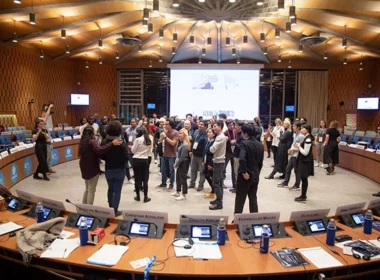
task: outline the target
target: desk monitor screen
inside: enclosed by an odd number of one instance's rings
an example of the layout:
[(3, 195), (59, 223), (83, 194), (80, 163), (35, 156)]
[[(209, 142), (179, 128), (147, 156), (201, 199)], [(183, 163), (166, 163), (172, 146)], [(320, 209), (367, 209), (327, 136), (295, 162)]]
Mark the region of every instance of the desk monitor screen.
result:
[(147, 236), (149, 233), (150, 224), (146, 223), (136, 222), (132, 222), (130, 227), (130, 231), (129, 234), (132, 235), (136, 235)]
[(211, 239), (211, 226), (204, 226), (194, 225), (192, 226), (191, 227), (191, 238), (209, 239)]
[(17, 210), (17, 208), (20, 203), (18, 200), (13, 198), (8, 204), (8, 208), (12, 210)]
[(309, 228), (312, 233), (321, 232), (327, 231), (326, 230), (325, 226), (322, 220), (312, 220), (307, 222)]
[(77, 221), (76, 226), (77, 227), (79, 227), (81, 222), (82, 217), (84, 217), (86, 221), (87, 227), (90, 228), (92, 227), (93, 223), (95, 218), (93, 217), (88, 216), (80, 215)]
[(51, 211), (51, 209), (49, 208), (45, 208), (44, 206), (44, 219), (46, 220), (49, 215)]
[(295, 108), (295, 106), (293, 105), (286, 105), (285, 110), (287, 112), (294, 112)]
[[(263, 226), (262, 224), (258, 225), (253, 225), (252, 227), (255, 238), (260, 238), (262, 234)], [(270, 224), (268, 228), (269, 232), (269, 236), (272, 236), (272, 228)]]
[(351, 216), (354, 221), (356, 225), (363, 225), (364, 223), (364, 217), (362, 213), (358, 213), (356, 214), (352, 214)]

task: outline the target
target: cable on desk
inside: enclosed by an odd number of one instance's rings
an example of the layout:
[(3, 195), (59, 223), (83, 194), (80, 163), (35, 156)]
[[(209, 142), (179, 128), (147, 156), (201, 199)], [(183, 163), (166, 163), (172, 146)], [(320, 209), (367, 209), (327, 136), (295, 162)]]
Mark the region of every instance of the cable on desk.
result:
[(305, 266), (304, 263), (301, 263), (303, 267), (308, 280), (309, 280), (309, 275), (308, 274)]

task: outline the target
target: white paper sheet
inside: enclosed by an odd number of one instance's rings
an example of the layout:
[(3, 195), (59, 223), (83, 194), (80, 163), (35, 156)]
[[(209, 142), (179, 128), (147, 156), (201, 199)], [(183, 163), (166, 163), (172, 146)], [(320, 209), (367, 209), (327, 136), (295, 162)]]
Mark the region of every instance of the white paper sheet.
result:
[(77, 238), (73, 239), (57, 239), (42, 253), (40, 257), (43, 258), (67, 258), (78, 246), (79, 248), (79, 240), (80, 239)]
[(220, 251), (219, 246), (216, 244), (194, 244), (195, 250), (193, 257), (195, 259), (201, 260), (218, 259), (222, 259), (222, 255)]
[(10, 233), (10, 232), (18, 230), (23, 228), (23, 226), (18, 225), (13, 222), (9, 222), (0, 225), (0, 236), (4, 234)]
[(343, 266), (343, 264), (341, 263), (323, 249), (320, 247), (315, 247), (313, 248), (308, 248), (298, 249), (299, 252), (311, 262), (318, 268), (326, 268), (330, 267)]
[(185, 249), (184, 246), (189, 244), (188, 238), (182, 238), (184, 239), (179, 239), (174, 242), (174, 248), (175, 256), (178, 257), (182, 257), (193, 256), (194, 251), (195, 253), (195, 249), (192, 245), (191, 249)]
[(128, 246), (113, 245), (109, 244), (105, 244), (88, 259), (87, 258), (87, 263), (88, 263), (107, 266), (113, 266), (117, 264), (123, 255), (129, 248)]
[(66, 239), (74, 235), (75, 233), (68, 231), (62, 230), (61, 235), (60, 233), (60, 238), (65, 239)]
[(145, 267), (149, 261), (149, 258), (147, 257), (145, 258), (133, 261), (130, 261), (130, 263), (133, 268), (133, 269), (142, 268), (140, 267)]

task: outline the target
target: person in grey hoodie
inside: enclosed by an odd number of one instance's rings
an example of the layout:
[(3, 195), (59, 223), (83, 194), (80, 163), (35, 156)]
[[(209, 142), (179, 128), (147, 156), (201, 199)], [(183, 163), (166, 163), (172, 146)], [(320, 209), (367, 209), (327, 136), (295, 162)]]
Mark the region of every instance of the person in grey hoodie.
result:
[(213, 180), (214, 190), (216, 195), (216, 199), (210, 202), (211, 206), (208, 208), (211, 210), (216, 210), (223, 209), (223, 174), (225, 162), (226, 147), (227, 139), (223, 133), (223, 129), (224, 123), (221, 121), (217, 121), (213, 126), (214, 133), (217, 135), (213, 144), (210, 149), (210, 152), (214, 154), (213, 161)]

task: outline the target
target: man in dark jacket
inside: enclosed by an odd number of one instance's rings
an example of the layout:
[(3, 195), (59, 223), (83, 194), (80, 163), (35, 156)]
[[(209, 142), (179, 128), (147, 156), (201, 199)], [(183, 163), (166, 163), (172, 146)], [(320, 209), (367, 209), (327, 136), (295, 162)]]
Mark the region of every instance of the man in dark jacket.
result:
[(249, 199), (249, 212), (254, 213), (258, 212), (257, 193), (260, 173), (263, 165), (264, 149), (263, 144), (255, 139), (255, 132), (251, 125), (243, 125), (242, 130), (245, 141), (242, 142), (240, 146), (239, 163), (238, 175), (237, 182), (234, 213), (242, 213), (247, 195)]
[(235, 179), (234, 177), (235, 186), (234, 184), (232, 189), (229, 190), (233, 193), (236, 193), (236, 186), (238, 171), (239, 163), (240, 149), (240, 145), (243, 141), (244, 140), (242, 131), (241, 130), (241, 129), (244, 124), (244, 122), (237, 120), (235, 120), (235, 126), (236, 140), (232, 140), (231, 143), (232, 147), (234, 147), (233, 155), (234, 167), (234, 171)]

